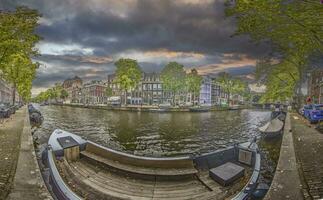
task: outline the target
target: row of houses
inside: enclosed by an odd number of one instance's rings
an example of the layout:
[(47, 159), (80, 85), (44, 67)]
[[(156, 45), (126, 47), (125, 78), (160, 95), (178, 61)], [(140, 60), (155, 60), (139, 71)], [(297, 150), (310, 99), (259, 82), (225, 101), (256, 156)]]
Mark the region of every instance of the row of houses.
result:
[[(13, 93), (13, 89), (12, 85), (5, 81), (4, 79), (0, 78), (0, 104), (12, 104)], [(17, 91), (16, 90), (15, 100), (16, 98), (16, 103), (17, 103), (21, 101), (21, 99)]]
[[(215, 83), (211, 77), (207, 76), (203, 76), (203, 80), (199, 94), (194, 94), (184, 91), (182, 91), (175, 95), (170, 91), (164, 89), (159, 73), (143, 73), (142, 79), (135, 89), (127, 93), (127, 99), (125, 99), (124, 91), (122, 91), (116, 81), (116, 74), (111, 74), (107, 76), (106, 80), (102, 81), (91, 81), (83, 84), (82, 79), (76, 76), (73, 78), (65, 80), (62, 87), (69, 93), (68, 97), (65, 101), (68, 103), (93, 104), (110, 104), (119, 105), (127, 101), (127, 104), (138, 105), (153, 105), (170, 104), (174, 101), (178, 105), (194, 105), (198, 104), (207, 105), (219, 105), (228, 104), (227, 100), (228, 94), (222, 90), (221, 86)], [(239, 96), (233, 96), (232, 99), (235, 99), (235, 102), (239, 102), (243, 101), (243, 98)], [(106, 88), (110, 88), (110, 93), (109, 95)]]

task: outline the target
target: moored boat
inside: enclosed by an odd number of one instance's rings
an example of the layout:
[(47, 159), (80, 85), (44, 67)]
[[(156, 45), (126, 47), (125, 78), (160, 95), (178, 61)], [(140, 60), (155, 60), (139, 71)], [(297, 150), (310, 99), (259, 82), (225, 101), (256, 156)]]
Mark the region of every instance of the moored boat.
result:
[(229, 110), (239, 110), (240, 108), (240, 106), (238, 105), (231, 105), (233, 106), (229, 106)]
[(267, 138), (272, 138), (281, 135), (283, 129), (284, 123), (283, 121), (278, 118), (276, 118), (271, 120), (261, 127), (259, 127), (259, 131)]
[(47, 151), (43, 153), (43, 157), (49, 170), (49, 183), (56, 196), (60, 199), (151, 199), (157, 198), (170, 199), (223, 199), (230, 198), (239, 200), (248, 198), (248, 197), (256, 187), (260, 168), (260, 156), (256, 142), (250, 142), (239, 144), (212, 152), (195, 156), (187, 156), (167, 158), (157, 158), (137, 156), (114, 150), (100, 145), (84, 139), (74, 134), (60, 130), (55, 130), (49, 138)]
[(195, 106), (197, 107), (193, 107), (189, 108), (189, 111), (192, 112), (206, 112), (210, 111), (210, 107), (204, 106)]

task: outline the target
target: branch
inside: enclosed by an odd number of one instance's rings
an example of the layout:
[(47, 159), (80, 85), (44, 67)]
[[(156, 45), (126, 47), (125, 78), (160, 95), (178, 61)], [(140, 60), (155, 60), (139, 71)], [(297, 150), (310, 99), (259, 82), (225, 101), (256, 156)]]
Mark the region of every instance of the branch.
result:
[(291, 16), (286, 13), (287, 14), (283, 14), (286, 16), (292, 20), (292, 21), (305, 29), (310, 31), (310, 33), (311, 31), (313, 35), (316, 40), (321, 44), (323, 44), (323, 43), (319, 37), (317, 35), (316, 31), (314, 31), (314, 30), (307, 27), (303, 24), (298, 21)]

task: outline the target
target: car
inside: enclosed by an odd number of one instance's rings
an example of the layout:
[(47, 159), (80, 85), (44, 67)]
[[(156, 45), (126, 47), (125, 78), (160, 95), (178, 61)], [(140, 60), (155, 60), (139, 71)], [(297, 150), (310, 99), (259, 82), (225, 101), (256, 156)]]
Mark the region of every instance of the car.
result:
[(316, 123), (320, 121), (323, 121), (323, 104), (312, 104), (304, 106), (304, 117), (308, 119), (310, 122), (311, 123)]
[(11, 114), (10, 108), (8, 106), (4, 104), (0, 104), (0, 118), (9, 118)]

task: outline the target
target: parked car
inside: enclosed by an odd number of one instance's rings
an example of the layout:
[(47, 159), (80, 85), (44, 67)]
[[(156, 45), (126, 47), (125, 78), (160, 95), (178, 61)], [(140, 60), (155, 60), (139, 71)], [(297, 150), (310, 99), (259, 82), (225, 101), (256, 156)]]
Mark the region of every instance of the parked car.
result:
[(0, 104), (0, 118), (6, 118), (10, 117), (11, 114), (10, 109), (7, 105), (3, 104)]
[(323, 120), (323, 104), (310, 104), (312, 105), (308, 105), (304, 106), (304, 117), (308, 119), (311, 123), (315, 123)]

